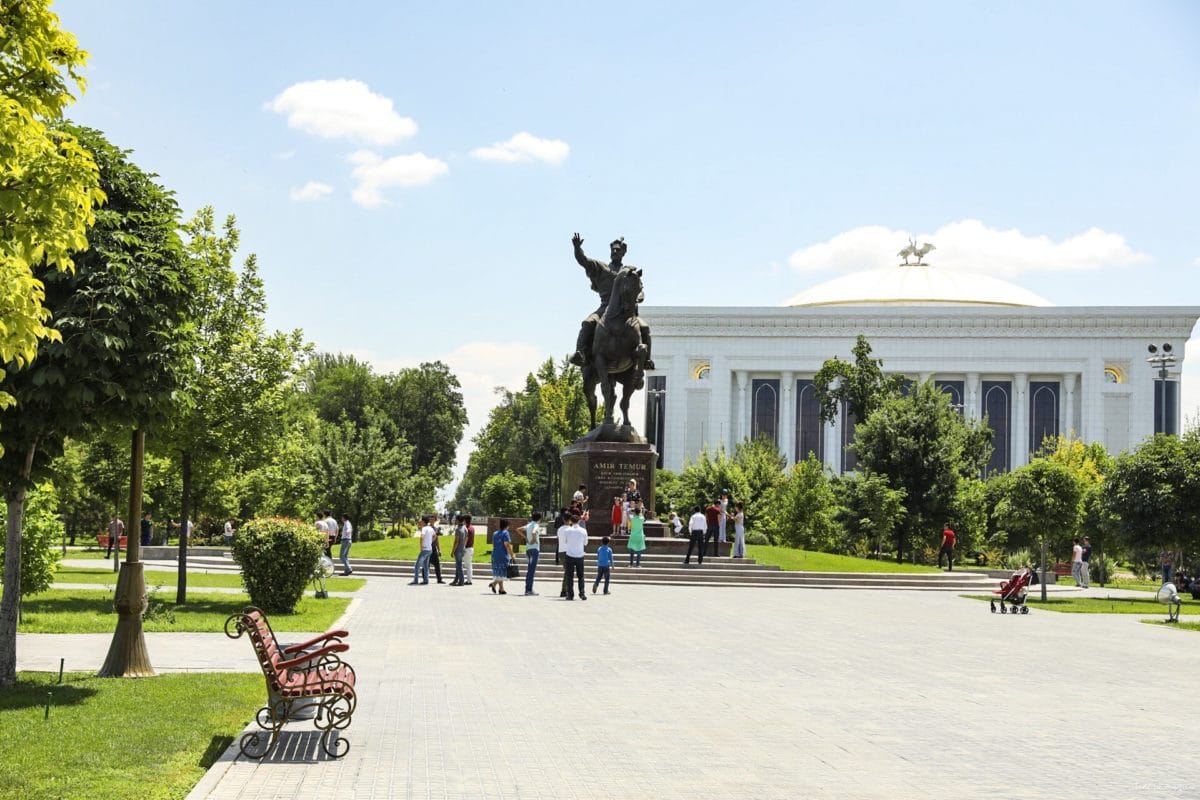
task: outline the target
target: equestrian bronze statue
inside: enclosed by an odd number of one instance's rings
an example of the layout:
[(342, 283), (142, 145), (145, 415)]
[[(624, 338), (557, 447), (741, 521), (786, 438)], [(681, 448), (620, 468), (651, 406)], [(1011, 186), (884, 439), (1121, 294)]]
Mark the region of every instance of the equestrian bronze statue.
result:
[(622, 238), (610, 244), (611, 262), (607, 263), (587, 258), (582, 249), (583, 240), (577, 232), (572, 239), (576, 261), (586, 270), (592, 287), (600, 296), (600, 307), (583, 321), (577, 340), (576, 351), (569, 359), (581, 367), (585, 394), (590, 412), (592, 425), (596, 426), (596, 405), (595, 388), (599, 385), (605, 404), (604, 424), (614, 424), (615, 384), (622, 385), (621, 407), (624, 426), (630, 426), (628, 408), (632, 392), (643, 387), (645, 370), (652, 369), (650, 328), (638, 318), (638, 306), (643, 300), (642, 270), (623, 264), (627, 246)]

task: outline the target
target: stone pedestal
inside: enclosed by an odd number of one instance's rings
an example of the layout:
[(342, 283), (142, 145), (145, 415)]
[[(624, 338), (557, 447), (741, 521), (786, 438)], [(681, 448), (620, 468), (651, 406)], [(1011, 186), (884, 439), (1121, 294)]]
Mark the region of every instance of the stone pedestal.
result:
[[(630, 478), (635, 479), (649, 516), (654, 511), (655, 471), (658, 455), (653, 445), (646, 442), (631, 429), (612, 426), (602, 426), (586, 436), (563, 448), (561, 456), (562, 464), (562, 507), (569, 505), (574, 492), (579, 485), (587, 485), (593, 530), (607, 530), (613, 497), (623, 494)], [(629, 441), (609, 441), (614, 438), (625, 438)]]

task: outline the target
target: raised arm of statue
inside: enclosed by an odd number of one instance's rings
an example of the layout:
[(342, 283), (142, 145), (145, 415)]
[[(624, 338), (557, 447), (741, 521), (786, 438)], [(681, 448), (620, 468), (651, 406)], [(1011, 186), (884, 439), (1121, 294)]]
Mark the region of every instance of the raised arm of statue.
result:
[(582, 248), (583, 239), (577, 232), (572, 236), (572, 240), (576, 260), (588, 273), (590, 277), (595, 269), (604, 269), (607, 265), (601, 262), (587, 258)]

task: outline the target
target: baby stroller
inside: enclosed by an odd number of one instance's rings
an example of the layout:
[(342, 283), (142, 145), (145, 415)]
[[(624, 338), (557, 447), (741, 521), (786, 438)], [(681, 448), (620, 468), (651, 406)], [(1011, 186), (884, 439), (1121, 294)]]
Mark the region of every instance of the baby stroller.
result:
[[(999, 610), (1002, 614), (1009, 613), (1005, 603), (1011, 605), (1013, 614), (1021, 613), (1028, 614), (1030, 610), (1026, 604), (1026, 597), (1029, 586), (1034, 579), (1034, 572), (1028, 567), (1023, 567), (1012, 574), (1009, 579), (1003, 581), (998, 589), (992, 593), (999, 596)], [(994, 597), (990, 602), (992, 614), (997, 611), (996, 601)]]

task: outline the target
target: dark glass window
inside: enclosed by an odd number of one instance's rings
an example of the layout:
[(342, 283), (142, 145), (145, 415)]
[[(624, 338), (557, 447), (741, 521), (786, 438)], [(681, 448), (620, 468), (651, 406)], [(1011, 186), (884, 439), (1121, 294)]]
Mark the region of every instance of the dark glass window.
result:
[[(1165, 381), (1155, 378), (1154, 407), (1154, 433), (1165, 433), (1171, 435), (1178, 435), (1179, 382), (1169, 380)], [(1163, 412), (1163, 400), (1164, 384), (1166, 395), (1166, 418), (1164, 427)]]
[(805, 461), (810, 453), (814, 454), (818, 460), (824, 461), (824, 430), (819, 417), (820, 409), (816, 396), (814, 382), (810, 379), (797, 380), (796, 389), (795, 462)]
[(993, 451), (985, 468), (985, 474), (1002, 473), (1010, 470), (1011, 381), (982, 381), (982, 392), (981, 410), (994, 434), (992, 442)]
[(964, 381), (944, 380), (935, 380), (935, 387), (946, 394), (950, 397), (951, 403), (960, 414), (964, 414), (964, 403), (963, 399), (965, 390)]
[(842, 404), (842, 439), (841, 443), (842, 469), (843, 474), (855, 470), (859, 460), (857, 454), (851, 447), (856, 439), (857, 418), (849, 409), (848, 404)]
[(778, 444), (777, 436), (779, 401), (778, 401), (780, 381), (776, 379), (753, 379), (752, 384), (752, 414), (751, 437), (755, 439), (763, 435)]
[(1041, 448), (1046, 437), (1056, 437), (1059, 432), (1059, 382), (1029, 382), (1029, 408), (1030, 428), (1029, 451), (1031, 455), (1036, 454)]
[(663, 464), (665, 441), (666, 376), (649, 376), (646, 380), (646, 402), (645, 421), (647, 438), (657, 451), (657, 467), (661, 469)]

